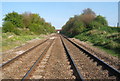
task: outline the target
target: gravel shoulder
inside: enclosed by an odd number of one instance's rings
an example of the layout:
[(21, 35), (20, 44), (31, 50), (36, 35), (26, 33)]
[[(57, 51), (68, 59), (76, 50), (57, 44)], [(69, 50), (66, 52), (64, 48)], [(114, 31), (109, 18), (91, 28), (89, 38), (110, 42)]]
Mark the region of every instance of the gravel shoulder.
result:
[(91, 45), (87, 43), (74, 38), (71, 38), (73, 39), (69, 39), (71, 40), (80, 46), (93, 54), (97, 57), (99, 58), (108, 64), (117, 69), (120, 71), (120, 59), (117, 57), (113, 56), (109, 54), (104, 51), (101, 50), (101, 49), (94, 47)]

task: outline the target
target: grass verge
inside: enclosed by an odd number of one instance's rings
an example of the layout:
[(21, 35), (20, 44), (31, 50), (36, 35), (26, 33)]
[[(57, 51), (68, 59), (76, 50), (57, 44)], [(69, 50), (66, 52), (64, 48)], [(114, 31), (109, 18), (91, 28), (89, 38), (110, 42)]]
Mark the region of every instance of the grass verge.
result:
[(113, 56), (118, 56), (120, 59), (120, 49), (119, 51), (120, 47), (120, 34), (118, 30), (112, 30), (110, 33), (107, 29), (106, 31), (101, 29), (92, 29), (94, 30), (87, 31), (75, 36), (75, 38), (76, 38), (82, 41), (87, 42), (87, 41), (93, 44), (93, 46), (98, 47), (103, 50), (107, 52), (109, 54)]
[(12, 33), (2, 33), (2, 43), (1, 41), (2, 45), (2, 52), (6, 51), (21, 45), (25, 43), (30, 40), (35, 39), (43, 39), (43, 37), (36, 35), (23, 35), (19, 36)]
[(113, 56), (120, 58), (120, 57), (119, 53), (117, 53), (113, 50), (107, 49), (103, 47), (98, 46), (94, 46), (98, 48), (99, 48), (104, 51)]

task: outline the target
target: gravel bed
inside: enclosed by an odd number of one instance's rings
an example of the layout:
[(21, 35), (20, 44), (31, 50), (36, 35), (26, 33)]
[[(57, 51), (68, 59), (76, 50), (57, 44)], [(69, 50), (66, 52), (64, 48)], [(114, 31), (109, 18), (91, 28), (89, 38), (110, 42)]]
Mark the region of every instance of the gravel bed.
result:
[(7, 66), (4, 68), (2, 68), (3, 74), (3, 78), (6, 79), (21, 79), (30, 68), (37, 59), (39, 56), (50, 42), (52, 40), (48, 40), (50, 41), (46, 42), (43, 44), (39, 46), (25, 55), (18, 59), (18, 60), (11, 64), (7, 67)]
[(70, 39), (73, 41), (77, 44), (90, 52), (105, 62), (115, 68), (119, 70), (120, 72), (120, 60), (118, 58), (106, 53), (106, 52), (103, 51), (98, 48), (96, 48), (92, 46), (91, 45), (81, 41), (77, 39)]
[[(55, 39), (53, 43), (47, 52), (45, 56), (42, 61), (38, 64), (36, 68), (33, 72), (30, 78), (31, 79), (48, 79), (53, 80), (51, 79), (56, 79), (56, 81), (59, 79), (68, 79), (68, 81), (71, 80), (75, 79), (75, 76), (73, 75), (73, 71), (71, 68), (71, 66), (67, 58), (64, 48), (60, 39), (59, 35), (53, 34), (49, 36), (51, 38), (47, 42), (39, 46), (33, 50), (23, 56), (13, 63), (11, 64), (7, 67), (7, 66), (3, 68), (2, 69), (3, 76), (1, 77), (4, 79), (21, 79), (30, 68), (33, 64), (38, 58), (50, 42), (54, 40), (52, 39)], [(64, 40), (65, 44), (66, 44), (71, 56), (74, 60), (74, 61), (81, 73), (84, 79), (88, 80), (91, 79), (111, 79), (115, 79), (115, 77), (113, 76), (109, 76), (108, 71), (102, 69), (102, 66), (98, 66), (96, 62), (92, 62), (94, 61), (88, 57), (84, 53), (69, 42), (65, 39)], [(107, 63), (118, 69), (119, 69), (118, 59), (105, 53), (100, 50), (93, 47), (76, 39), (69, 39), (76, 43), (89, 51), (93, 54)], [(2, 63), (7, 61), (11, 59), (20, 54), (26, 50), (32, 47), (45, 40), (45, 39), (41, 40), (33, 40), (26, 44), (20, 47), (14, 49), (3, 54), (3, 61)]]
[(97, 66), (97, 63), (96, 62), (92, 62), (94, 61), (92, 60), (88, 57), (80, 50), (77, 48), (72, 44), (65, 39), (64, 40), (65, 42), (70, 52), (70, 53), (74, 60), (76, 64), (82, 75), (84, 79), (113, 79), (116, 77), (112, 76), (110, 77), (107, 71), (108, 70), (104, 70), (100, 67), (102, 66)]
[(51, 51), (51, 54), (49, 59), (46, 65), (46, 67), (44, 71), (45, 71), (45, 74), (43, 75), (43, 79), (74, 79), (75, 77), (73, 74), (72, 70), (69, 68), (72, 66), (70, 66), (66, 55), (61, 41), (60, 39), (61, 38), (57, 36), (55, 42)]
[(36, 69), (35, 67), (32, 73), (32, 75), (31, 73), (29, 79), (43, 79), (43, 76), (45, 72), (45, 68), (49, 58), (50, 58), (52, 47), (53, 49), (53, 44), (55, 43), (54, 40), (51, 46), (50, 46), (48, 50), (44, 55), (44, 56), (41, 60), (36, 66)]
[(42, 42), (48, 38), (49, 38), (55, 35), (54, 32), (53, 34), (47, 35), (42, 35), (40, 36), (46, 38), (44, 39), (35, 39), (28, 41), (26, 41), (28, 42), (20, 46), (14, 48), (5, 52), (2, 52), (2, 54), (0, 54), (0, 59), (2, 59), (2, 61), (0, 61), (0, 65), (1, 64), (17, 56), (28, 49), (36, 45), (37, 45), (37, 44)]
[(37, 40), (35, 40), (34, 38), (34, 41), (31, 41), (26, 44), (25, 44), (21, 46), (8, 51), (2, 54), (1, 55), (2, 59), (1, 57), (2, 61), (2, 63), (0, 63), (1, 64), (17, 56), (21, 54), (32, 47), (44, 41), (46, 39), (40, 40), (35, 39)]

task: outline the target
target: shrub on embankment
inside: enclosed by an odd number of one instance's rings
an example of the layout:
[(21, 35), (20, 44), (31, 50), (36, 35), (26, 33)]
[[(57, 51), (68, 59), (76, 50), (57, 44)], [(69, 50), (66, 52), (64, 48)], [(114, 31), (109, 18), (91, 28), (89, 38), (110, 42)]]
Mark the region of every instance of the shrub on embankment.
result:
[(120, 36), (119, 31), (120, 33), (120, 28), (116, 27), (112, 27), (108, 26), (107, 20), (105, 19), (106, 18), (100, 15), (96, 15), (95, 12), (94, 12), (90, 9), (89, 8), (84, 10), (83, 9), (83, 13), (79, 15), (76, 15), (68, 20), (66, 24), (62, 27), (62, 29), (61, 33), (69, 37), (74, 37), (83, 41), (87, 41), (91, 42), (94, 46), (98, 46), (104, 48), (102, 49), (112, 50), (110, 51), (114, 52), (114, 54), (119, 54), (120, 52)]
[[(80, 41), (86, 41), (84, 42), (88, 41), (91, 42), (94, 46), (98, 46), (103, 48), (104, 49), (109, 50), (114, 53), (115, 56), (120, 53), (120, 49), (119, 51), (120, 47), (120, 32), (119, 34), (120, 28), (114, 28), (110, 28), (111, 29), (115, 29), (115, 31), (113, 30), (108, 31), (110, 30), (108, 29), (107, 31), (102, 29), (95, 29), (85, 32), (84, 32), (80, 34), (75, 36), (75, 38), (82, 40)], [(119, 30), (116, 31), (116, 30), (117, 29)]]
[(37, 14), (33, 13), (28, 13), (26, 12), (22, 14), (18, 14), (17, 12), (14, 12), (6, 14), (3, 20), (4, 21), (3, 23), (2, 32), (5, 33), (9, 32), (13, 33), (17, 35), (27, 35), (38, 34), (36, 35), (43, 34), (51, 33), (55, 32), (55, 27), (54, 27), (49, 23), (48, 23), (42, 18)]

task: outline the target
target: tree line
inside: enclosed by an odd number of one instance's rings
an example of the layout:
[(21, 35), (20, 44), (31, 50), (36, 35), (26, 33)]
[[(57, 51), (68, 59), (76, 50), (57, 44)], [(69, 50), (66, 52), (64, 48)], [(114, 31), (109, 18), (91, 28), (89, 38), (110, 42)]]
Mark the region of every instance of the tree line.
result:
[(86, 41), (91, 43), (92, 45), (100, 47), (100, 48), (105, 50), (109, 52), (107, 53), (110, 53), (115, 56), (119, 56), (120, 59), (120, 49), (119, 51), (120, 47), (120, 28), (118, 27), (114, 27), (108, 26), (108, 23), (104, 16), (98, 15), (96, 15), (94, 11), (93, 12), (90, 8), (86, 8), (88, 9), (83, 10), (82, 14), (78, 15), (74, 15), (76, 16), (70, 18), (67, 22), (62, 28), (62, 29), (61, 33), (69, 37), (74, 37), (82, 41), (86, 42)]
[(51, 25), (51, 24), (47, 22), (42, 18), (38, 15), (40, 14), (33, 13), (25, 12), (22, 14), (17, 14), (19, 13), (12, 11), (14, 12), (6, 14), (4, 18), (3, 19), (4, 22), (3, 23), (2, 32), (6, 33), (7, 32), (11, 32), (17, 34), (15, 35), (28, 34), (44, 34), (51, 33), (55, 32), (55, 27)]
[(92, 29), (96, 28), (100, 29), (99, 28), (104, 26), (108, 26), (108, 23), (106, 19), (104, 19), (106, 18), (100, 15), (96, 15), (94, 11), (91, 10), (93, 9), (88, 8), (86, 9), (84, 9), (82, 14), (78, 15), (74, 15), (76, 16), (70, 18), (67, 22), (62, 28), (62, 29), (61, 33), (66, 35), (70, 37), (72, 37), (81, 33)]

